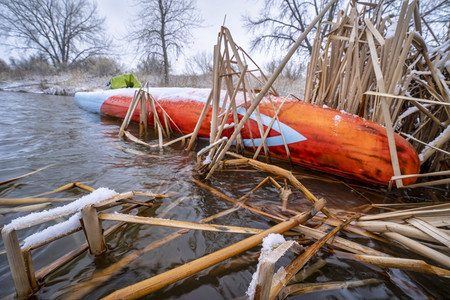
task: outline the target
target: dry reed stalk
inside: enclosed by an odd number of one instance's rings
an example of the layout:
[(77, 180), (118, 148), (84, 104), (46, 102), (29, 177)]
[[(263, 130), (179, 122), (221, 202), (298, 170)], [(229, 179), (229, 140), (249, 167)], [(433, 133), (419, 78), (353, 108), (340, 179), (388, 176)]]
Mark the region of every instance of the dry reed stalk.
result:
[(36, 198), (52, 194), (67, 190), (73, 188), (77, 187), (90, 192), (94, 191), (96, 189), (93, 189), (93, 188), (78, 182), (73, 182), (62, 186), (54, 190), (31, 196), (29, 197), (32, 198)]
[(27, 197), (23, 198), (0, 198), (0, 205), (4, 205), (4, 206), (9, 205), (13, 205), (32, 204), (48, 202), (66, 202), (75, 200), (77, 198), (38, 198)]
[(83, 189), (90, 192), (92, 192), (96, 189), (93, 188), (78, 182), (75, 182), (75, 186), (79, 188)]
[(81, 230), (82, 228), (80, 225), (79, 227), (73, 230), (66, 232), (62, 234), (58, 234), (54, 235), (50, 238), (46, 239), (46, 240), (39, 243), (32, 244), (31, 246), (24, 248), (26, 247), (21, 247), (22, 251), (30, 251), (41, 247), (51, 243), (52, 242), (57, 240), (66, 236), (68, 236)]
[[(400, 176), (401, 174), (395, 142), (393, 130), (392, 126), (392, 122), (388, 106), (385, 99), (381, 98), (381, 103), (384, 121), (386, 129), (389, 147), (390, 153), (394, 176)], [(386, 92), (385, 81), (384, 77), (379, 64), (378, 63), (378, 57), (372, 35), (368, 29), (366, 33), (368, 41), (372, 63), (376, 77), (378, 88), (382, 93)], [(402, 187), (403, 183), (401, 179), (395, 181), (397, 187)]]
[[(106, 281), (112, 276), (123, 268), (129, 265), (130, 263), (144, 254), (161, 246), (181, 236), (189, 231), (184, 229), (183, 230), (179, 230), (159, 240), (153, 242), (148, 245), (142, 249), (131, 253), (121, 259), (108, 267), (93, 274), (92, 278), (89, 281), (78, 284), (73, 288), (71, 294), (70, 299), (79, 299), (89, 293), (93, 289), (97, 286)], [(206, 223), (211, 221), (217, 218), (224, 216), (237, 210), (238, 208), (235, 207), (221, 212), (217, 214), (211, 216), (200, 221), (200, 223)]]
[(450, 248), (450, 235), (436, 227), (423, 220), (416, 218), (410, 218), (412, 219), (407, 219), (406, 222), (410, 224), (419, 229), (443, 244), (449, 248)]
[(384, 235), (396, 241), (397, 241), (406, 246), (411, 250), (437, 262), (449, 268), (450, 268), (450, 256), (445, 255), (440, 252), (430, 248), (414, 240), (397, 233), (393, 232), (385, 232)]
[(75, 182), (71, 182), (73, 183), (69, 183), (51, 191), (47, 192), (46, 192), (32, 196), (33, 198), (40, 197), (55, 193), (62, 191), (63, 191), (76, 187)]
[(387, 232), (395, 232), (416, 239), (427, 241), (436, 242), (436, 239), (425, 233), (421, 230), (407, 225), (393, 222), (379, 221), (366, 221), (362, 222), (356, 222), (352, 225), (358, 226), (372, 232), (380, 233)]
[(312, 256), (316, 254), (321, 248), (323, 246), (343, 228), (358, 216), (356, 215), (349, 218), (343, 222), (321, 238), (315, 243), (308, 248), (308, 249), (295, 259), (285, 268), (285, 272), (282, 273), (283, 275), (278, 281), (273, 284), (270, 290), (270, 294), (269, 299), (273, 299), (278, 296), (282, 289), (301, 268), (310, 260)]
[(275, 264), (286, 252), (290, 250), (297, 254), (303, 249), (298, 243), (293, 240), (288, 240), (290, 241), (286, 241), (274, 249), (268, 254), (261, 252), (257, 269), (258, 269), (257, 273), (255, 290), (254, 294), (253, 299), (268, 299), (274, 276), (273, 272)]
[[(147, 95), (148, 99), (150, 99), (155, 103), (157, 104), (163, 115), (165, 127), (166, 127), (166, 131), (165, 133), (168, 138), (170, 136), (172, 132), (172, 128), (170, 124), (172, 124), (178, 132), (182, 134), (183, 133), (179, 127), (170, 116), (163, 107), (152, 95), (149, 91), (147, 91)], [(152, 111), (153, 114), (157, 113), (157, 112), (156, 108), (154, 112)]]
[(286, 221), (280, 223), (260, 233), (217, 251), (175, 268), (163, 273), (114, 292), (102, 299), (137, 299), (170, 284), (187, 277), (249, 249), (261, 243), (262, 239), (271, 233), (282, 233), (291, 229), (299, 224), (304, 222), (310, 218), (323, 207), (325, 201), (318, 201), (311, 209), (311, 211), (300, 214)]
[(239, 233), (248, 234), (256, 234), (261, 232), (264, 230), (259, 229), (244, 227), (232, 226), (216, 224), (203, 224), (191, 222), (183, 221), (172, 220), (157, 218), (135, 216), (123, 214), (115, 213), (102, 213), (97, 216), (101, 220), (119, 221), (124, 222), (143, 224), (161, 226), (177, 228), (184, 229), (188, 229), (209, 231), (220, 232)]
[[(404, 175), (398, 177), (400, 178), (407, 178), (418, 177), (416, 178), (424, 177), (441, 176), (446, 176), (450, 175), (450, 170), (446, 170), (448, 171), (442, 171), (429, 173), (421, 174), (416, 174)], [(393, 178), (392, 176), (392, 180), (396, 179), (395, 175)]]
[[(155, 204), (151, 203), (136, 201), (131, 199), (124, 199), (120, 200), (121, 203), (125, 203), (136, 204), (140, 206), (142, 206), (153, 207), (154, 205)], [(153, 200), (152, 198), (151, 200)]]
[(10, 208), (0, 208), (0, 214), (5, 214), (19, 212), (25, 212), (39, 210), (47, 207), (51, 205), (53, 203), (49, 202), (43, 202), (45, 203), (36, 204), (32, 205), (22, 206)]
[(429, 208), (423, 207), (398, 211), (363, 216), (359, 218), (359, 221), (383, 220), (404, 219), (402, 220), (412, 217), (418, 216), (423, 217), (421, 216), (432, 217), (437, 215), (440, 216), (450, 215), (450, 209), (449, 204), (442, 204), (440, 205), (435, 205)]
[(404, 208), (408, 208), (419, 209), (424, 207), (431, 207), (431, 206), (443, 204), (443, 202), (437, 202), (425, 202), (405, 203), (375, 203), (370, 205), (375, 208), (389, 209)]
[[(363, 253), (364, 254), (379, 256), (390, 256), (382, 252), (346, 239), (339, 237), (335, 237), (330, 241), (328, 243), (329, 245), (352, 253), (359, 254)], [(307, 227), (308, 226), (298, 225), (294, 230), (304, 234), (306, 238), (320, 239), (327, 234), (322, 231), (315, 229)]]
[(280, 293), (279, 299), (284, 299), (288, 297), (288, 296), (302, 294), (320, 291), (334, 290), (339, 289), (347, 289), (359, 287), (361, 286), (379, 284), (383, 282), (378, 279), (371, 278), (369, 279), (360, 280), (354, 281), (330, 282), (322, 283), (306, 283), (290, 285), (284, 287)]
[[(37, 280), (41, 281), (50, 274), (80, 255), (85, 252), (88, 248), (88, 244), (84, 243), (76, 249), (71, 251), (65, 255), (54, 261), (50, 264), (37, 271), (35, 275)], [(119, 223), (112, 226), (105, 230), (104, 236), (107, 237), (122, 227), (125, 223)], [(136, 208), (139, 208), (140, 205), (133, 205), (129, 207), (122, 210), (122, 212), (128, 212)], [(42, 246), (41, 244), (36, 246)]]
[[(332, 23), (330, 31), (318, 30), (313, 45), (313, 49), (306, 77), (304, 101), (321, 105), (325, 104), (329, 107), (359, 115), (381, 124), (383, 120), (396, 124), (395, 130), (409, 134), (414, 138), (413, 146), (418, 152), (422, 151), (421, 163), (429, 162), (428, 172), (440, 170), (439, 160), (444, 161), (445, 157), (436, 153), (434, 148), (422, 144), (436, 143), (439, 137), (440, 144), (438, 148), (443, 148), (450, 139), (441, 135), (449, 125), (450, 110), (449, 91), (445, 78), (443, 65), (450, 57), (441, 53), (449, 50), (449, 46), (444, 45), (439, 48), (440, 53), (436, 50), (428, 50), (423, 38), (412, 30), (408, 32), (412, 19), (417, 30), (421, 29), (421, 19), (417, 17), (417, 0), (410, 3), (403, 1), (394, 35), (387, 37), (386, 20), (381, 13), (373, 14), (373, 18), (369, 20), (366, 9), (358, 12), (354, 6), (344, 15), (339, 15), (336, 21)], [(391, 154), (396, 177), (399, 173), (395, 161), (396, 157), (392, 141), (392, 133), (388, 132)], [(448, 180), (434, 181), (433, 184), (447, 184)], [(424, 109), (418, 102), (431, 104), (433, 105)], [(381, 7), (377, 5), (370, 9), (381, 11)], [(417, 107), (416, 112), (410, 113), (412, 107)], [(386, 124), (387, 129), (391, 132), (390, 125)], [(400, 187), (400, 178), (396, 184)], [(421, 124), (416, 125), (417, 118)], [(425, 186), (421, 184), (410, 187)], [(389, 99), (388, 105), (383, 103)]]
[(15, 183), (10, 186), (4, 189), (0, 192), (0, 198), (4, 197), (5, 196), (9, 193), (11, 192), (19, 186), (22, 184), (18, 183)]
[(134, 95), (127, 112), (123, 121), (120, 128), (119, 132), (119, 136), (123, 136), (126, 129), (128, 128), (129, 124), (131, 121), (132, 116), (139, 102), (140, 98), (139, 94), (142, 89), (142, 88), (137, 91), (135, 91)]
[(441, 106), (448, 107), (450, 106), (450, 102), (444, 102), (432, 100), (421, 98), (412, 97), (401, 95), (397, 95), (390, 93), (379, 92), (371, 91), (367, 91), (363, 94), (367, 95), (384, 97), (387, 99), (400, 99), (405, 100), (422, 103), (429, 104), (439, 105)]
[(368, 255), (356, 255), (348, 254), (349, 256), (354, 258), (360, 261), (365, 263), (387, 268), (395, 268), (414, 271), (419, 272), (423, 272), (433, 274), (442, 277), (450, 278), (450, 270), (440, 268), (429, 264), (421, 260), (409, 259), (393, 257), (384, 257)]
[[(235, 44), (229, 31), (226, 27), (222, 27), (219, 39), (223, 39), (223, 54), (221, 54), (221, 46), (219, 42), (215, 48), (217, 52), (216, 56), (215, 64), (218, 71), (214, 73), (213, 80), (214, 84), (213, 89), (213, 93), (218, 99), (213, 104), (211, 125), (215, 127), (211, 131), (211, 135), (216, 134), (210, 138), (210, 144), (214, 144), (220, 137), (228, 116), (231, 112), (235, 126), (239, 123), (236, 100), (235, 99), (238, 92), (243, 89), (244, 99), (248, 92), (250, 99), (254, 99), (253, 90), (250, 85), (249, 74), (252, 75), (252, 71), (248, 71), (248, 66), (243, 63), (238, 48)], [(208, 156), (212, 158), (208, 165), (202, 166), (202, 169), (208, 167), (217, 165), (223, 149), (211, 149)], [(220, 92), (214, 92), (214, 89), (220, 88), (222, 79), (224, 80), (227, 92), (222, 104), (222, 110), (221, 112), (213, 106), (219, 106), (220, 98)], [(257, 109), (255, 113), (258, 129), (263, 137), (263, 127), (260, 115)], [(236, 137), (236, 150), (239, 151), (239, 148), (243, 148), (243, 142), (239, 131)], [(260, 143), (264, 146), (264, 151), (267, 158), (269, 153), (265, 140)], [(238, 75), (238, 80), (236, 87), (233, 82), (233, 75)], [(237, 64), (240, 72), (236, 72), (232, 66), (233, 62)], [(228, 96), (230, 101), (227, 107), (226, 103)], [(214, 129), (221, 122), (219, 130)], [(230, 50), (234, 56), (230, 56)], [(227, 108), (224, 113), (223, 110), (226, 106)], [(262, 74), (262, 70), (257, 69)], [(223, 120), (220, 122), (219, 117)], [(215, 115), (220, 113), (220, 115)], [(245, 52), (244, 59), (245, 61)]]
[[(54, 235), (46, 240), (36, 244), (34, 244), (27, 248), (23, 248), (23, 251), (29, 251), (43, 246), (48, 244), (61, 238), (72, 234), (81, 230), (81, 226), (71, 231), (60, 234)], [(132, 201), (137, 205), (132, 206), (129, 210), (131, 210), (131, 208), (135, 208), (140, 206), (144, 206), (148, 203), (136, 201)], [(116, 205), (120, 204), (123, 200), (128, 200), (126, 199), (121, 199), (117, 201), (115, 200), (114, 199), (114, 204)], [(146, 193), (142, 193), (147, 196), (151, 194)], [(152, 201), (155, 198), (148, 200), (147, 201)], [(99, 239), (100, 238), (98, 234), (97, 239)], [(99, 209), (102, 209), (101, 205)], [(97, 233), (97, 235), (100, 231), (100, 229)], [(83, 222), (83, 220), (80, 221)], [(99, 251), (102, 252), (104, 251)]]
[[(289, 60), (296, 51), (307, 35), (325, 14), (328, 10), (337, 0), (332, 0), (327, 3), (323, 9), (305, 30), (300, 36), (286, 55), (272, 75), (268, 80), (254, 99), (252, 99), (252, 102), (246, 113), (236, 127), (233, 133), (225, 146), (223, 151), (219, 154), (218, 161), (221, 161), (233, 143), (250, 116), (256, 109), (259, 103), (269, 90), (278, 76)], [(205, 179), (209, 179), (217, 168), (219, 164), (214, 164), (216, 165), (211, 166), (208, 174)]]
[[(334, 247), (338, 248), (354, 253), (359, 254), (361, 253), (378, 256), (389, 256), (384, 253), (370, 248), (348, 240), (338, 237), (334, 237), (332, 241), (328, 243)], [(319, 239), (326, 235), (326, 233), (304, 226), (300, 225), (294, 229), (302, 233), (309, 238)], [(239, 204), (240, 203), (230, 198), (216, 190), (198, 181), (193, 181), (203, 187), (209, 190), (215, 194), (235, 204)], [(260, 211), (246, 205), (239, 205), (244, 208), (249, 210), (269, 217), (273, 219), (279, 221), (286, 219), (283, 217), (277, 217)]]
[(20, 298), (25, 298), (31, 295), (33, 291), (32, 283), (31, 283), (24, 257), (20, 248), (18, 238), (15, 230), (10, 228), (6, 228), (8, 229), (3, 229), (1, 233), (9, 264), (12, 278), (16, 289), (16, 296)]
[[(148, 147), (152, 148), (153, 146), (137, 138), (127, 131), (125, 129), (122, 133), (122, 135), (124, 135), (130, 140), (138, 144)], [(161, 146), (160, 144), (157, 146)]]
[[(55, 215), (44, 218), (38, 219), (40, 220), (35, 220), (27, 224), (24, 224), (15, 228), (15, 230), (19, 230), (33, 226), (53, 220), (66, 215), (70, 214), (71, 213), (61, 212), (63, 213), (55, 214)], [(106, 204), (111, 205), (111, 203), (117, 203), (119, 200), (133, 196), (133, 192), (129, 192), (125, 193), (119, 194), (108, 199), (102, 201), (96, 204), (98, 207)], [(43, 198), (34, 198), (37, 199), (45, 199)], [(53, 198), (48, 198), (51, 199), (55, 199)]]
[[(288, 283), (292, 285), (293, 284), (301, 282), (305, 280), (310, 276), (316, 272), (317, 272), (323, 267), (327, 264), (326, 260), (320, 258), (320, 259), (313, 264), (308, 267), (309, 268), (303, 269), (301, 270), (294, 275)], [(279, 294), (283, 294), (283, 290), (282, 292)]]
[[(238, 202), (242, 202), (257, 190), (261, 187), (266, 183), (266, 182), (271, 181), (272, 183), (271, 178), (274, 182), (273, 178), (269, 177), (264, 178), (259, 184), (250, 191), (244, 195), (240, 197), (237, 201)], [(278, 186), (278, 183), (277, 184)]]
[[(224, 165), (236, 163), (239, 164), (247, 164), (254, 167), (287, 179), (290, 183), (290, 184), (303, 193), (304, 196), (312, 203), (319, 201), (291, 172), (284, 169), (280, 167), (264, 163), (251, 159), (242, 157), (242, 156), (234, 153), (228, 152), (227, 154), (234, 157), (239, 158), (231, 161), (225, 161)], [(335, 217), (325, 206), (322, 212), (328, 217)]]
[(147, 101), (146, 101), (144, 93), (141, 93), (139, 117), (139, 125), (140, 131), (139, 129), (140, 135), (140, 137), (142, 137), (147, 134), (148, 130), (148, 114), (147, 112), (148, 108)]
[[(353, 223), (347, 225), (344, 229), (346, 231), (350, 233), (353, 233), (358, 235), (363, 236), (386, 243), (388, 243), (388, 240), (376, 234), (374, 234), (363, 227), (354, 222), (351, 222)], [(311, 221), (317, 221), (333, 226), (338, 226), (341, 222), (342, 221), (332, 218), (315, 218)]]
[(192, 136), (187, 147), (188, 152), (189, 151), (192, 150), (193, 147), (199, 131), (207, 112), (211, 102), (212, 96), (212, 89), (207, 100), (198, 120), (193, 132), (192, 131)]
[(265, 212), (259, 209), (254, 208), (241, 202), (239, 202), (229, 197), (217, 190), (212, 187), (205, 184), (197, 180), (193, 180), (193, 182), (202, 187), (208, 190), (212, 193), (234, 204), (238, 207), (241, 207), (250, 211), (257, 214), (265, 216), (278, 221), (284, 221), (285, 219), (286, 218), (281, 218)]
[[(262, 138), (263, 141), (266, 141), (267, 138), (271, 129), (272, 129), (273, 124), (278, 117), (278, 114), (282, 107), (285, 101), (284, 100), (275, 112), (275, 110), (274, 108), (275, 113), (272, 119), (267, 127), (266, 131), (263, 133)], [(252, 159), (256, 159), (258, 156), (262, 147), (263, 146), (267, 147), (267, 143), (265, 142), (261, 142), (254, 154)], [(290, 160), (290, 155), (288, 155), (288, 156)], [(285, 141), (284, 142), (286, 145)]]
[(49, 164), (49, 165), (42, 167), (36, 170), (25, 174), (17, 177), (6, 180), (0, 182), (0, 186), (1, 185), (15, 181), (29, 176), (41, 171), (54, 165), (55, 164)]
[[(140, 140), (127, 131), (126, 130), (137, 107), (140, 103), (140, 111), (139, 115), (140, 119), (140, 136), (143, 136), (147, 132), (148, 120), (148, 108), (150, 108), (153, 115), (153, 121), (154, 127), (158, 134), (158, 147), (161, 148), (164, 146), (163, 137), (169, 137), (172, 130), (170, 124), (174, 124), (178, 131), (182, 133), (176, 124), (162, 107), (149, 92), (149, 83), (147, 82), (143, 87), (136, 91), (128, 109), (127, 113), (123, 121), (119, 132), (119, 136), (125, 136), (130, 140), (136, 143), (149, 147), (155, 147), (154, 145), (150, 145)], [(161, 123), (155, 103), (156, 103), (161, 110), (163, 115), (165, 127)], [(165, 146), (172, 144), (167, 142)], [(146, 88), (147, 92), (143, 89)]]

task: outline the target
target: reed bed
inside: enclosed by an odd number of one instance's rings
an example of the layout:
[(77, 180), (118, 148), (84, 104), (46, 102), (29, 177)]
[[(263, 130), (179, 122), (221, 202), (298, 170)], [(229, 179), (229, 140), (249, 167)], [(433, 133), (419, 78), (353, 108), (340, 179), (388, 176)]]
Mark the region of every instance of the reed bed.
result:
[[(419, 1), (404, 1), (397, 22), (381, 14), (383, 4), (373, 5), (358, 3), (350, 6), (346, 12), (341, 12), (334, 23), (324, 22), (321, 26), (331, 25), (329, 33), (318, 30), (314, 41), (312, 57), (308, 65), (305, 87), (304, 101), (329, 107), (363, 117), (386, 126), (389, 136), (393, 130), (406, 138), (418, 152), (423, 172), (433, 176), (434, 172), (449, 170), (450, 112), (450, 93), (448, 86), (450, 71), (447, 66), (449, 59), (450, 41), (433, 48), (427, 46), (421, 35), (422, 22), (418, 14)], [(440, 175), (444, 178), (434, 184), (445, 184), (450, 182), (448, 172)], [(395, 148), (390, 145), (392, 159), (396, 157)]]
[[(265, 256), (261, 254), (255, 286), (254, 299), (266, 299), (285, 298), (293, 294), (380, 284), (380, 279), (372, 278), (357, 281), (314, 283), (303, 283), (307, 277), (325, 266), (327, 261), (309, 264), (306, 263), (316, 258), (317, 252), (332, 251), (353, 260), (382, 268), (395, 268), (450, 278), (450, 259), (448, 255), (450, 246), (450, 207), (448, 203), (427, 203), (389, 205), (369, 204), (349, 210), (338, 210), (327, 207), (324, 199), (318, 199), (291, 171), (229, 152), (232, 158), (221, 162), (218, 170), (226, 169), (230, 172), (254, 169), (267, 176), (253, 183), (249, 182), (251, 189), (237, 199), (232, 199), (217, 189), (195, 179), (194, 183), (227, 202), (233, 206), (197, 222), (191, 222), (163, 218), (168, 211), (182, 202), (185, 197), (176, 198), (174, 194), (159, 194), (136, 191), (119, 194), (95, 204), (86, 205), (81, 210), (82, 228), (88, 242), (34, 273), (31, 250), (52, 242), (65, 235), (58, 235), (30, 247), (22, 246), (14, 232), (23, 227), (3, 229), (2, 233), (18, 296), (28, 296), (39, 288), (39, 283), (56, 270), (86, 251), (96, 256), (106, 251), (105, 237), (120, 229), (125, 223), (138, 223), (144, 226), (159, 226), (179, 228), (176, 232), (148, 244), (107, 267), (94, 273), (91, 280), (72, 286), (70, 296), (75, 299), (88, 295), (91, 291), (147, 252), (156, 250), (190, 230), (202, 230), (244, 235), (240, 241), (182, 265), (113, 292), (104, 299), (134, 299), (151, 293), (212, 266), (220, 266), (224, 260), (231, 258), (259, 245), (272, 233), (282, 234), (285, 240), (281, 245), (275, 245)], [(213, 220), (240, 210), (247, 210), (277, 224), (267, 229), (251, 228), (217, 223)], [(136, 215), (128, 214), (133, 208), (148, 207), (155, 197), (164, 197), (172, 203), (155, 218), (139, 216), (139, 209)], [(273, 185), (277, 192), (267, 198), (278, 199), (280, 204), (255, 205), (252, 201), (252, 195), (265, 185)], [(358, 237), (374, 239), (399, 251), (382, 252), (357, 242)], [(295, 191), (311, 202), (311, 208), (303, 211), (295, 209), (289, 195)], [(33, 196), (47, 196), (73, 188), (93, 189), (77, 182), (67, 184), (55, 190)], [(275, 271), (275, 263), (288, 251), (295, 253), (291, 262)], [(133, 206), (111, 213), (102, 211), (116, 207), (128, 202)], [(102, 223), (105, 219), (118, 223), (104, 229)], [(131, 198), (142, 196), (151, 199), (144, 201), (138, 201)], [(50, 220), (45, 218), (27, 225), (34, 225)], [(353, 239), (346, 238), (344, 232), (352, 233)], [(389, 211), (381, 213), (387, 207)], [(410, 257), (417, 256), (417, 260)], [(63, 216), (58, 214), (55, 218)]]

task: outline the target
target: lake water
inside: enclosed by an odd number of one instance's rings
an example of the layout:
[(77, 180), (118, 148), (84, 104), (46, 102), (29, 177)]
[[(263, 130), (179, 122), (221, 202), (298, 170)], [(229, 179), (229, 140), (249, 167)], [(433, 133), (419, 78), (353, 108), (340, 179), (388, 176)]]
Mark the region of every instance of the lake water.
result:
[[(18, 181), (0, 186), (1, 197), (14, 198), (27, 197), (52, 190), (71, 182), (81, 182), (94, 188), (105, 187), (121, 192), (148, 190), (161, 193), (169, 191), (177, 194), (155, 201), (155, 207), (140, 210), (140, 216), (157, 216), (170, 204), (177, 201), (177, 205), (166, 213), (165, 218), (189, 221), (197, 221), (230, 208), (232, 204), (198, 186), (192, 180), (201, 179), (196, 170), (195, 152), (187, 153), (180, 144), (161, 151), (157, 149), (151, 150), (119, 138), (118, 133), (121, 122), (84, 111), (76, 106), (72, 97), (0, 92), (0, 181), (19, 176), (50, 164), (49, 168)], [(46, 278), (36, 296), (42, 299), (67, 299), (70, 295), (74, 298), (97, 299), (119, 289), (188, 262), (236, 242), (247, 236), (240, 234), (189, 231), (176, 239), (137, 258), (102, 283), (83, 295), (76, 292), (81, 290), (82, 283), (90, 281), (97, 273), (131, 253), (176, 231), (169, 228), (135, 224), (129, 225), (107, 239), (108, 251), (99, 257), (83, 254)], [(290, 299), (406, 299), (447, 298), (450, 293), (450, 280), (424, 274), (364, 265), (328, 248), (323, 248), (306, 266), (324, 258), (326, 265), (307, 279), (306, 282), (352, 281), (372, 278), (379, 279), (380, 283), (353, 288), (324, 291), (293, 296)], [(244, 296), (255, 270), (260, 246), (250, 250), (147, 296), (150, 299), (228, 299)], [(447, 193), (439, 188), (424, 190), (387, 192), (384, 188), (359, 186), (354, 182), (297, 167), (294, 174), (319, 198), (324, 197), (330, 207), (347, 209), (369, 203), (390, 203), (400, 199), (404, 201), (432, 201), (432, 194)], [(269, 174), (259, 172), (219, 171), (207, 183), (233, 199), (238, 199)], [(35, 271), (85, 242), (84, 235), (80, 232), (32, 251)], [(271, 220), (240, 209), (213, 221), (213, 223), (265, 229), (275, 224)], [(280, 202), (277, 189), (267, 184), (248, 199), (252, 204), (276, 209)], [(5, 254), (0, 254), (0, 299), (15, 292)], [(363, 238), (343, 233), (339, 235), (390, 253), (399, 251)], [(290, 199), (290, 208), (306, 209), (310, 206), (305, 198), (297, 192)], [(80, 197), (88, 193), (77, 188), (53, 195), (57, 197)], [(0, 218), (1, 226), (26, 213), (7, 213)], [(44, 224), (18, 232), (19, 239), (43, 229)], [(276, 266), (286, 265), (295, 257), (289, 253)], [(0, 242), (0, 249), (4, 249), (3, 242)], [(286, 169), (291, 167), (281, 163)]]

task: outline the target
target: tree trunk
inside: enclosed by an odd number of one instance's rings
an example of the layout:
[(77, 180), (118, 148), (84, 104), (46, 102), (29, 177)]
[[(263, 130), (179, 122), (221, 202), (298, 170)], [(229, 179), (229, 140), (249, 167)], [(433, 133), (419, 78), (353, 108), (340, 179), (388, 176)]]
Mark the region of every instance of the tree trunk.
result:
[(161, 0), (159, 0), (159, 6), (161, 14), (161, 33), (160, 31), (161, 39), (161, 43), (163, 54), (163, 70), (164, 86), (168, 86), (169, 84), (169, 63), (167, 49), (165, 33), (166, 18), (165, 20), (166, 13), (164, 10), (163, 4)]

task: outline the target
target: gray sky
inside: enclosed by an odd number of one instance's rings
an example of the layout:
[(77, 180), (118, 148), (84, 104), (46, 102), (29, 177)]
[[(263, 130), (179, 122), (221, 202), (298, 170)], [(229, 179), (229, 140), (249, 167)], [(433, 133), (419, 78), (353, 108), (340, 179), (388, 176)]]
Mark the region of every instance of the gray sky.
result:
[[(193, 31), (195, 43), (185, 47), (185, 56), (189, 57), (199, 52), (206, 51), (212, 53), (213, 46), (217, 41), (217, 35), (226, 15), (225, 26), (229, 28), (235, 42), (249, 53), (249, 41), (251, 37), (242, 26), (242, 14), (249, 13), (256, 16), (262, 6), (263, 1), (251, 0), (197, 0), (197, 7), (204, 21), (203, 26)], [(99, 14), (106, 18), (106, 25), (110, 34), (117, 44), (124, 49), (119, 52), (126, 54), (120, 57), (124, 65), (129, 65), (134, 67), (140, 58), (134, 56), (134, 49), (130, 47), (126, 41), (120, 40), (120, 37), (126, 35), (127, 26), (132, 20), (136, 10), (131, 0), (97, 0)], [(0, 45), (0, 56), (4, 61), (8, 62), (10, 57), (21, 58), (22, 53), (16, 52), (12, 52), (4, 46)], [(185, 57), (180, 57), (173, 65), (174, 71), (177, 73), (184, 71), (184, 61)], [(252, 58), (261, 66), (265, 63), (265, 57), (264, 53), (251, 53)]]
[[(262, 6), (263, 1), (249, 0), (250, 1), (234, 0), (197, 0), (197, 7), (204, 21), (202, 28), (195, 29), (193, 32), (195, 43), (185, 47), (185, 56), (189, 57), (199, 52), (206, 51), (212, 53), (213, 46), (217, 41), (217, 35), (226, 15), (225, 26), (229, 28), (234, 39), (237, 44), (247, 50), (249, 50), (249, 43), (250, 37), (242, 26), (242, 14), (250, 12), (253, 16), (259, 11)], [(133, 18), (136, 8), (132, 6), (132, 0), (98, 0), (98, 8), (101, 15), (106, 17), (106, 22), (111, 34), (116, 38), (126, 35), (127, 25)], [(126, 56), (127, 63), (135, 66), (139, 58), (133, 56), (134, 50), (124, 45), (124, 53), (131, 53)], [(174, 72), (180, 72), (184, 70), (184, 57), (180, 57), (177, 62), (173, 62)], [(259, 64), (263, 64), (264, 55), (255, 53), (251, 55)]]

